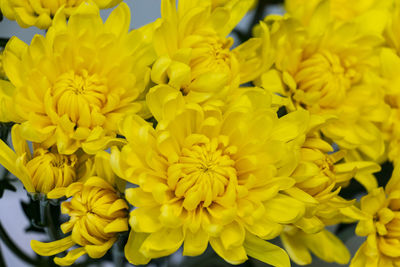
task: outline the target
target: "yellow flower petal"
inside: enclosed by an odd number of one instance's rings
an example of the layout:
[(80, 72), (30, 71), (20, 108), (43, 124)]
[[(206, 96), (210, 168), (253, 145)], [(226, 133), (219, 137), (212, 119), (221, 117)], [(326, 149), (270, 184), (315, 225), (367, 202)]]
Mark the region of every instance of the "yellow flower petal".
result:
[(56, 188), (55, 188), (49, 192), (47, 194), (47, 198), (52, 199), (57, 199), (62, 197), (65, 196), (67, 187), (58, 187)]
[(307, 240), (305, 242), (308, 248), (318, 257), (328, 262), (336, 262), (340, 264), (347, 264), (351, 257), (349, 251), (339, 238), (338, 238), (333, 234), (326, 230), (324, 230), (316, 234), (305, 235)]
[(66, 256), (62, 258), (56, 257), (54, 258), (54, 262), (59, 265), (62, 266), (68, 266), (73, 264), (77, 259), (85, 254), (86, 254), (86, 252), (84, 248), (77, 248), (68, 252)]
[(181, 228), (173, 229), (164, 228), (154, 233), (151, 233), (145, 240), (140, 248), (140, 252), (146, 257), (155, 258), (166, 256), (171, 254), (175, 252), (182, 245), (184, 238)]
[[(156, 120), (159, 121), (163, 119), (168, 120), (172, 118), (183, 108), (184, 104), (184, 100), (182, 94), (177, 90), (169, 86), (165, 85), (159, 85), (151, 88), (149, 92), (146, 96), (146, 101), (149, 108)], [(175, 113), (169, 113), (173, 111)]]
[(231, 224), (224, 226), (220, 236), (222, 244), (226, 250), (229, 250), (235, 247), (241, 246), (243, 243), (245, 236), (245, 231), (242, 225), (234, 221)]
[(236, 265), (244, 262), (248, 259), (247, 256), (246, 252), (242, 245), (236, 247), (232, 247), (229, 249), (225, 249), (225, 248), (222, 242), (221, 238), (210, 238), (210, 245), (219, 256), (229, 263), (234, 264)]
[(104, 256), (109, 249), (110, 249), (117, 239), (118, 238), (110, 238), (110, 239), (100, 245), (86, 245), (84, 248), (88, 255), (92, 258), (100, 258)]
[(131, 226), (135, 231), (139, 232), (152, 233), (158, 231), (162, 227), (157, 218), (160, 211), (160, 207), (150, 208), (145, 208), (141, 207), (141, 208), (134, 209), (130, 214), (130, 217), (129, 222)]
[(107, 19), (104, 25), (105, 25), (105, 30), (114, 34), (117, 36), (120, 36), (128, 32), (130, 23), (130, 12), (129, 8), (126, 3), (121, 3), (118, 7), (113, 10)]
[(31, 240), (31, 246), (34, 251), (38, 254), (44, 256), (51, 256), (57, 254), (66, 250), (75, 245), (75, 244), (72, 240), (72, 236), (68, 236), (64, 238), (63, 239), (47, 243), (39, 242), (41, 241)]
[(140, 252), (140, 248), (145, 240), (148, 236), (150, 234), (142, 233), (137, 233), (133, 231), (131, 231), (129, 235), (129, 236), (128, 240), (124, 249), (126, 259), (132, 264), (137, 265), (143, 265), (148, 263), (151, 259), (151, 258), (145, 256)]
[(251, 234), (247, 233), (245, 241), (244, 246), (248, 255), (270, 265), (278, 267), (290, 267), (290, 261), (288, 256), (284, 250)]
[(297, 238), (297, 236), (296, 235), (292, 236), (289, 234), (282, 233), (281, 238), (283, 244), (287, 252), (292, 260), (297, 264), (302, 265), (306, 265), (311, 264), (312, 260), (312, 258), (310, 253), (307, 248), (304, 244), (301, 239)]
[(17, 177), (21, 181), (28, 192), (32, 192), (32, 193), (36, 191), (35, 189), (28, 171), (22, 163), (20, 163), (18, 167), (17, 162), (21, 162), (21, 159), (18, 160), (17, 156), (14, 151), (11, 150), (4, 142), (0, 140), (0, 163), (9, 171)]
[(111, 222), (104, 228), (104, 232), (107, 233), (120, 232), (124, 232), (129, 230), (128, 223), (128, 219), (126, 218), (117, 218)]
[(287, 196), (278, 193), (278, 196), (268, 201), (264, 204), (266, 211), (265, 216), (269, 219), (275, 222), (282, 223), (290, 223), (294, 222), (300, 218), (304, 214), (305, 210), (303, 204), (299, 201)]
[(193, 233), (189, 230), (185, 233), (185, 237), (183, 249), (183, 255), (186, 256), (197, 256), (203, 254), (206, 249), (208, 244), (209, 238), (208, 234), (204, 231), (200, 230), (195, 233)]

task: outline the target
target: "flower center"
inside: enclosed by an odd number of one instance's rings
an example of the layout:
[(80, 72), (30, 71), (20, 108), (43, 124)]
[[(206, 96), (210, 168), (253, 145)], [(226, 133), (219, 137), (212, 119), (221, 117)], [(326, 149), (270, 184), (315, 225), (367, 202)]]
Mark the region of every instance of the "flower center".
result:
[(87, 71), (83, 71), (80, 73), (74, 73), (73, 71), (69, 71), (60, 76), (53, 87), (52, 94), (56, 112), (60, 116), (67, 115), (70, 121), (80, 126), (88, 127), (92, 126), (93, 120), (90, 119), (94, 111), (98, 111), (102, 108), (106, 101), (106, 96), (108, 89), (104, 81), (97, 75), (89, 75)]
[(346, 68), (342, 63), (338, 55), (326, 51), (322, 51), (307, 58), (300, 63), (298, 72), (294, 76), (298, 89), (302, 91), (293, 97), (294, 99), (301, 104), (307, 106), (311, 106), (318, 103), (322, 108), (332, 108), (337, 106), (342, 103), (346, 95), (346, 91), (350, 88), (353, 79), (356, 74), (354, 70), (350, 68)]
[(171, 174), (168, 180), (168, 184), (175, 192), (176, 197), (180, 198), (184, 198), (183, 205), (187, 210), (195, 210), (201, 203), (203, 207), (208, 207), (217, 199), (225, 194), (227, 186), (231, 178), (236, 177), (236, 171), (234, 168), (234, 160), (226, 153), (227, 147), (215, 138), (210, 139), (202, 135), (202, 140), (188, 147), (183, 147), (178, 163), (170, 166), (169, 173)]

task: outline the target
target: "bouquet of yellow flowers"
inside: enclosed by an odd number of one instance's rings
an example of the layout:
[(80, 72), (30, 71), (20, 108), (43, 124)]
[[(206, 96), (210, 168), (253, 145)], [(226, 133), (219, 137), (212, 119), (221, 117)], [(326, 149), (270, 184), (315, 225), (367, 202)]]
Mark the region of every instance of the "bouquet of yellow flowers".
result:
[[(113, 259), (116, 266), (135, 265), (170, 266), (270, 266), (310, 265), (313, 258), (354, 267), (400, 267), (400, 0), (288, 0), (284, 1), (252, 0), (161, 0), (161, 18), (137, 29), (130, 29), (130, 8), (121, 0), (74, 0), (54, 1), (24, 0), (0, 0), (1, 15), (25, 28), (33, 26), (46, 30), (45, 35), (35, 35), (29, 45), (14, 36), (1, 42), (4, 46), (0, 53), (0, 163), (6, 170), (1, 181), (0, 194), (12, 188), (8, 173), (18, 178), (31, 198), (31, 220), (34, 227), (48, 233), (42, 240), (31, 240), (31, 249), (41, 256), (32, 259), (17, 248), (0, 223), (0, 239), (27, 263), (34, 266), (70, 265), (83, 266)], [(352, 235), (367, 237), (354, 255), (350, 253), (345, 242)], [(247, 30), (236, 27), (244, 16), (254, 17)], [(99, 9), (114, 8), (104, 22)], [(271, 14), (271, 6), (281, 8), (282, 14)], [(5, 265), (0, 249), (0, 266)], [(178, 262), (171, 260), (173, 254), (179, 258)]]

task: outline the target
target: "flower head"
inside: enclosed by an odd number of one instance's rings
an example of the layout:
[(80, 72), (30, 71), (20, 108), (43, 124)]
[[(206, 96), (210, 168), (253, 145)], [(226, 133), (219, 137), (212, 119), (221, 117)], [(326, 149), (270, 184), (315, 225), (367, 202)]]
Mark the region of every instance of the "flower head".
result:
[(390, 116), (381, 124), (381, 129), (388, 144), (387, 149), (387, 158), (396, 164), (400, 158), (400, 95), (400, 80), (396, 69), (400, 67), (400, 59), (395, 50), (386, 48), (381, 51), (381, 74), (383, 78), (384, 96), (385, 101), (390, 107)]
[(15, 152), (10, 149), (4, 142), (0, 141), (1, 153), (0, 162), (6, 169), (19, 178), (28, 192), (33, 194), (38, 193), (50, 196), (56, 198), (60, 197), (60, 190), (64, 189), (72, 183), (76, 181), (78, 172), (83, 175), (83, 168), (80, 171), (77, 154), (65, 155), (59, 154), (55, 148), (50, 149), (46, 149), (37, 144), (33, 144), (33, 154), (31, 151), (26, 140), (21, 137), (21, 129), (20, 125), (14, 125), (12, 129), (12, 139)]
[(139, 112), (142, 107), (140, 100), (149, 76), (148, 64), (152, 62), (152, 53), (140, 31), (135, 30), (128, 33), (130, 14), (128, 6), (123, 3), (114, 10), (104, 24), (101, 20), (97, 6), (83, 3), (69, 19), (67, 24), (63, 10), (56, 14), (53, 25), (44, 37), (36, 34), (29, 46), (14, 36), (7, 45), (4, 54), (4, 68), (14, 90), (11, 94), (16, 112), (20, 118), (17, 122), (22, 122), (22, 135), (28, 140), (41, 144), (45, 147), (56, 145), (59, 152), (65, 154), (71, 154), (81, 147), (88, 153), (95, 153), (107, 147), (109, 143), (114, 141), (117, 133), (117, 122), (125, 115)]
[[(51, 25), (55, 15), (59, 9), (63, 8), (67, 17), (71, 16), (73, 12), (77, 10), (80, 4), (85, 2), (85, 0), (50, 1), (32, 0), (34, 1), (24, 0), (20, 1), (8, 0), (0, 0), (0, 8), (5, 17), (11, 20), (16, 20), (21, 27), (26, 28), (31, 26), (35, 26), (41, 29), (48, 29)], [(101, 9), (110, 8), (120, 3), (123, 0), (107, 0), (103, 1), (99, 0), (91, 0)]]
[(45, 243), (34, 240), (31, 241), (31, 246), (34, 251), (40, 255), (47, 256), (54, 255), (67, 250), (75, 245), (80, 246), (69, 251), (66, 256), (62, 258), (56, 257), (54, 260), (57, 265), (71, 265), (82, 255), (87, 254), (92, 258), (100, 258), (108, 251), (118, 238), (118, 233), (123, 232), (128, 230), (128, 223), (127, 214), (128, 206), (126, 202), (118, 196), (118, 192), (112, 185), (102, 178), (95, 176), (90, 178), (84, 183), (80, 182), (74, 183), (69, 186), (66, 191), (66, 196), (72, 199), (68, 202), (63, 202), (61, 206), (62, 213), (70, 215), (70, 219), (61, 225), (61, 229), (64, 234), (72, 232), (69, 236), (53, 242)]
[(324, 2), (313, 14), (311, 18), (312, 22), (307, 26), (302, 25), (298, 20), (289, 17), (283, 18), (266, 18), (267, 23), (271, 23), (271, 39), (276, 51), (275, 68), (263, 74), (260, 79), (260, 84), (265, 88), (285, 96), (289, 99), (288, 110), (303, 108), (309, 110), (311, 114), (334, 117), (330, 123), (326, 123), (321, 129), (324, 135), (331, 139), (343, 149), (358, 149), (367, 157), (375, 159), (382, 155), (384, 151), (384, 145), (383, 138), (377, 124), (385, 120), (389, 112), (389, 107), (384, 103), (379, 76), (378, 48), (382, 41), (381, 35), (365, 29), (355, 22), (339, 24), (329, 20), (328, 12), (330, 7)]
[(75, 165), (77, 163), (77, 159), (76, 155), (62, 155), (54, 153), (42, 148), (35, 149), (35, 151), (31, 160), (26, 163), (26, 167), (32, 179), (33, 184), (37, 192), (40, 192), (46, 194), (55, 188), (63, 187), (67, 187), (76, 180), (76, 176)]
[[(276, 237), (282, 229), (282, 225), (296, 221), (304, 214), (304, 206), (300, 201), (279, 192), (292, 186), (295, 180), (287, 176), (296, 165), (295, 158), (296, 140), (301, 139), (308, 120), (307, 111), (298, 111), (278, 119), (274, 108), (265, 108), (271, 102), (269, 95), (260, 90), (247, 92), (230, 107), (225, 108), (210, 104), (201, 107), (196, 104), (185, 104), (182, 95), (173, 88), (166, 86), (158, 86), (151, 89), (147, 97), (148, 106), (158, 121), (157, 129), (154, 129), (139, 117), (126, 118), (121, 124), (121, 130), (129, 143), (120, 151), (112, 149), (113, 168), (117, 174), (128, 181), (138, 185), (139, 187), (126, 190), (127, 201), (138, 208), (130, 213), (131, 236), (125, 249), (125, 255), (132, 264), (143, 264), (154, 258), (165, 256), (175, 252), (183, 243), (183, 254), (193, 256), (202, 254), (209, 243), (220, 256), (230, 263), (238, 264), (246, 260), (249, 255), (273, 265), (287, 266), (289, 262), (286, 254), (279, 248), (262, 240)], [(263, 109), (252, 108), (262, 102)]]
[(361, 210), (366, 214), (366, 219), (360, 221), (357, 226), (356, 230), (356, 234), (360, 236), (367, 236), (367, 240), (361, 246), (350, 263), (350, 267), (373, 266), (395, 266), (400, 264), (400, 252), (399, 248), (400, 240), (400, 235), (399, 231), (400, 223), (400, 185), (399, 181), (400, 177), (399, 167), (396, 166), (392, 176), (385, 188), (378, 188), (372, 191), (361, 199)]
[(330, 10), (328, 17), (333, 20), (345, 22), (357, 19), (361, 20), (365, 23), (369, 22), (371, 27), (374, 23), (374, 27), (378, 28), (382, 30), (386, 21), (385, 17), (393, 4), (393, 0), (382, 1), (378, 0), (355, 0), (351, 1), (343, 0), (285, 0), (285, 7), (290, 15), (302, 21), (306, 25), (310, 23), (310, 19), (318, 7), (326, 3), (330, 6)]
[(154, 45), (158, 58), (152, 68), (151, 79), (158, 84), (167, 84), (183, 92), (187, 101), (200, 103), (213, 99), (220, 99), (226, 97), (230, 91), (242, 83), (248, 82), (263, 69), (262, 51), (267, 51), (267, 49), (261, 49), (262, 43), (260, 38), (254, 38), (232, 50), (233, 39), (227, 36), (249, 9), (254, 1), (248, 0), (232, 1), (228, 4), (213, 8), (215, 1), (207, 0), (184, 0), (179, 2), (177, 9), (175, 7), (175, 0), (162, 0), (162, 19), (154, 34)]
[(294, 187), (284, 191), (304, 202), (308, 207), (308, 211), (305, 216), (290, 226), (286, 227), (281, 236), (284, 245), (293, 261), (299, 264), (310, 264), (312, 259), (310, 251), (327, 262), (337, 262), (345, 265), (350, 259), (350, 254), (345, 246), (339, 239), (325, 229), (325, 226), (333, 225), (342, 222), (348, 222), (360, 219), (360, 211), (353, 205), (355, 201), (348, 201), (339, 196), (342, 186), (346, 185), (353, 177), (369, 175), (380, 170), (380, 166), (374, 162), (361, 160), (348, 162), (342, 161), (347, 151), (341, 150), (335, 151), (330, 144), (322, 139), (317, 130), (325, 123), (329, 123), (317, 117), (311, 116), (313, 128), (309, 132), (305, 141), (302, 145), (300, 152), (300, 162), (291, 177), (297, 180)]

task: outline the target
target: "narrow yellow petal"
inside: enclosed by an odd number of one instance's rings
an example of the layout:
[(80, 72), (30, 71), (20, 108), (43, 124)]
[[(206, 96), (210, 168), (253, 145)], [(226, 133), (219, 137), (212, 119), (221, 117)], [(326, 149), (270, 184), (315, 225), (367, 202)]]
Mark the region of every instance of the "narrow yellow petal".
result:
[(65, 257), (61, 258), (58, 257), (54, 258), (54, 262), (59, 265), (62, 266), (67, 266), (71, 265), (80, 257), (86, 253), (85, 249), (82, 246), (81, 248), (77, 248), (70, 251), (68, 253)]
[(51, 256), (57, 254), (66, 250), (76, 244), (72, 241), (72, 236), (68, 236), (64, 238), (63, 239), (47, 243), (42, 242), (35, 240), (31, 240), (31, 246), (34, 251), (38, 254), (44, 256)]
[(106, 252), (110, 249), (117, 239), (118, 238), (112, 238), (100, 245), (87, 245), (83, 248), (85, 248), (85, 250), (91, 258), (100, 258), (104, 256)]
[[(18, 161), (18, 158), (14, 151), (12, 151), (10, 147), (2, 141), (0, 139), (0, 164), (4, 167), (14, 175), (21, 181), (28, 192), (35, 192), (35, 188), (34, 187), (30, 176), (28, 172), (25, 167), (25, 166), (22, 165), (22, 162)], [(20, 166), (17, 166), (17, 162), (20, 162)]]
[(338, 238), (333, 234), (326, 230), (324, 230), (316, 234), (305, 235), (305, 239), (306, 238), (305, 242), (310, 250), (318, 257), (328, 262), (336, 262), (340, 264), (347, 264), (351, 257), (349, 251), (339, 238)]
[(49, 192), (47, 194), (47, 198), (52, 199), (57, 199), (62, 197), (65, 196), (67, 187), (58, 187), (56, 188), (55, 188)]
[(281, 236), (281, 239), (285, 249), (290, 256), (291, 259), (296, 263), (300, 265), (306, 265), (311, 264), (312, 260), (311, 254), (310, 253), (305, 245), (303, 244), (301, 239), (297, 236), (296, 235), (292, 236), (288, 234), (283, 233)]
[(126, 218), (117, 218), (110, 223), (104, 228), (104, 232), (107, 233), (120, 232), (124, 232), (129, 230), (128, 223), (128, 219)]
[(128, 32), (130, 23), (130, 10), (126, 3), (122, 3), (112, 11), (105, 23), (105, 27), (106, 31), (110, 32), (116, 35), (117, 36), (119, 36)]
[(281, 248), (277, 246), (263, 240), (247, 232), (245, 241), (244, 246), (248, 255), (270, 265), (278, 267), (290, 267), (290, 261), (288, 256), (285, 251)]

